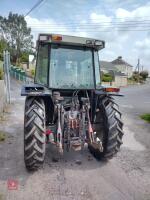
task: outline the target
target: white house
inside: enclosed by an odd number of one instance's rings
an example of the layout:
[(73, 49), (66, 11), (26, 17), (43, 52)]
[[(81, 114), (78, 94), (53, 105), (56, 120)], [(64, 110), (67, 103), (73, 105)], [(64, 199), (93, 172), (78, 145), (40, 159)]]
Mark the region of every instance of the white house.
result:
[(132, 76), (133, 66), (129, 64), (121, 58), (123, 57), (121, 56), (119, 56), (119, 57), (111, 62), (118, 70), (120, 72), (126, 75), (127, 75), (128, 79), (129, 78)]
[(106, 61), (100, 61), (100, 70), (104, 73), (108, 73), (112, 75), (113, 79), (114, 80), (110, 83), (106, 82), (101, 83), (104, 85), (109, 85), (117, 87), (126, 86), (127, 84), (127, 75), (124, 73), (120, 72), (116, 66), (110, 62)]

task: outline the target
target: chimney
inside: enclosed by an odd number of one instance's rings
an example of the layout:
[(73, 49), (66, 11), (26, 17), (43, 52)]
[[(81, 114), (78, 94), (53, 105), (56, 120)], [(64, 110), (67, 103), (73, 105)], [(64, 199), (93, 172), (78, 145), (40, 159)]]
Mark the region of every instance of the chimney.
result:
[(122, 56), (118, 56), (118, 60), (122, 60)]

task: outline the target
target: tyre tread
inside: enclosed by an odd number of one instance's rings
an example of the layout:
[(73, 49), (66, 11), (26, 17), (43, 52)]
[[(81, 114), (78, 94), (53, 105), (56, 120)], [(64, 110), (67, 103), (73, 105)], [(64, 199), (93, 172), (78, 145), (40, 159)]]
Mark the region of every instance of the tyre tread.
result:
[[(29, 170), (36, 170), (41, 167), (44, 161), (45, 153), (45, 139), (46, 137), (44, 133), (45, 133), (45, 112), (44, 101), (40, 98), (36, 99), (33, 97), (28, 98), (26, 99), (25, 108), (25, 113), (24, 132), (24, 157), (26, 168)], [(38, 122), (40, 123), (37, 123), (36, 119), (38, 119)], [(38, 111), (41, 110), (41, 112)]]

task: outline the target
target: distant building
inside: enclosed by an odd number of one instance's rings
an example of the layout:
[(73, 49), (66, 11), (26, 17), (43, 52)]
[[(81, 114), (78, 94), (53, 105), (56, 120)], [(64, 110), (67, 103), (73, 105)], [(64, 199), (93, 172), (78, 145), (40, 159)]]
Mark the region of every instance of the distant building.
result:
[(132, 76), (133, 66), (127, 63), (127, 62), (122, 59), (122, 56), (119, 56), (119, 57), (111, 62), (114, 66), (116, 68), (117, 68), (118, 71), (125, 74), (129, 78)]
[(119, 87), (128, 85), (127, 84), (127, 78), (128, 76), (124, 73), (121, 72), (120, 69), (117, 68), (113, 63), (105, 61), (100, 61), (100, 70), (104, 73), (108, 73), (112, 75), (113, 79), (112, 83), (103, 82), (102, 84), (105, 85), (109, 85)]

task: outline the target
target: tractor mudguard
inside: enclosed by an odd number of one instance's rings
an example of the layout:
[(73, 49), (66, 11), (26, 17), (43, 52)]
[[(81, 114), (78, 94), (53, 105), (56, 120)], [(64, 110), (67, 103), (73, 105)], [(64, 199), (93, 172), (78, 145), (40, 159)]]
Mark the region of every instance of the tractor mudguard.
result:
[(49, 90), (42, 86), (37, 84), (33, 84), (29, 85), (23, 85), (21, 89), (21, 96), (50, 96), (52, 94), (51, 90)]

